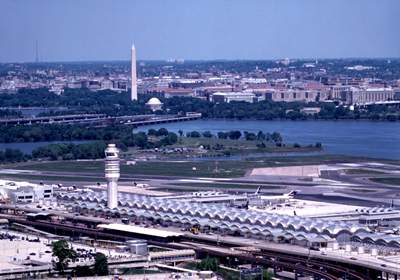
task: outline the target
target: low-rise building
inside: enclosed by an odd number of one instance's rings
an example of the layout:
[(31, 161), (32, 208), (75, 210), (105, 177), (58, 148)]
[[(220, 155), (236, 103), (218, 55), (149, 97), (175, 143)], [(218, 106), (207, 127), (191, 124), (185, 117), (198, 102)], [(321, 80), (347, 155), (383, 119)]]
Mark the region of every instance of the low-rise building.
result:
[(49, 185), (39, 184), (34, 184), (27, 182), (19, 182), (0, 180), (0, 192), (1, 198), (3, 202), (8, 200), (12, 203), (23, 202), (29, 202), (38, 203), (38, 202), (52, 199), (53, 195), (53, 187)]
[(215, 102), (219, 103), (224, 102), (228, 103), (232, 101), (243, 101), (251, 103), (257, 102), (256, 100), (255, 102), (256, 97), (253, 93), (243, 92), (217, 92), (212, 95), (212, 100)]

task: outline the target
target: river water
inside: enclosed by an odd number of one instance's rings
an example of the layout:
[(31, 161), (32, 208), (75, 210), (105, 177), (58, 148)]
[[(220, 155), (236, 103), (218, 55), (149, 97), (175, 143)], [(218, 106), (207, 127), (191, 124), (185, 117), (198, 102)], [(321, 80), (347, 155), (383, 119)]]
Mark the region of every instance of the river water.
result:
[(272, 121), (250, 120), (195, 120), (197, 121), (180, 122), (146, 126), (142, 126), (134, 130), (135, 133), (142, 131), (147, 133), (150, 128), (157, 129), (164, 127), (169, 131), (177, 133), (181, 129), (185, 136), (187, 131), (195, 131), (202, 132), (209, 131), (216, 136), (219, 131), (226, 132), (231, 130), (235, 130), (252, 132), (256, 134), (261, 130), (265, 133), (279, 132), (283, 138), (283, 142), (290, 143), (298, 143), (303, 145), (314, 144), (319, 141), (329, 154), (345, 154), (349, 155), (400, 160), (400, 122), (347, 121), (294, 121), (284, 120), (280, 121), (276, 120)]

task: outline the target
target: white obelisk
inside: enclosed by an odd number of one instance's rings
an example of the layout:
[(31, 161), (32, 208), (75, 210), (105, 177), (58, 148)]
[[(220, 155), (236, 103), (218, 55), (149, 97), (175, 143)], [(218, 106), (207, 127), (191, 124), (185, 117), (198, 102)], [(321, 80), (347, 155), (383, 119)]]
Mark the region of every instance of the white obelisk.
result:
[(136, 68), (136, 54), (135, 47), (136, 46), (132, 45), (131, 54), (131, 76), (132, 74), (131, 81), (131, 100), (137, 100), (137, 87)]

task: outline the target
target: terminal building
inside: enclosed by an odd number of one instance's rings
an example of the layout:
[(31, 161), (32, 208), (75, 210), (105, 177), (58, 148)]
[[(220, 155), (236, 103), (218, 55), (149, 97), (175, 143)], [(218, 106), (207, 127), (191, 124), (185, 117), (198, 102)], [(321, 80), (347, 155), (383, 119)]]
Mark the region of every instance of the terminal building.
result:
[(226, 234), (278, 241), (291, 240), (300, 244), (305, 242), (324, 243), (327, 247), (329, 242), (349, 242), (354, 235), (361, 236), (372, 232), (367, 226), (343, 221), (334, 221), (326, 219), (293, 216), (267, 212), (252, 211), (219, 204), (206, 204), (177, 200), (169, 200), (162, 198), (150, 197), (134, 194), (119, 194), (118, 201), (118, 207), (112, 209), (106, 206), (106, 192), (83, 194), (62, 194), (57, 197), (64, 202), (65, 207), (73, 208), (77, 211), (126, 217), (135, 221), (152, 221), (162, 224), (180, 227), (188, 229), (194, 227)]
[(41, 184), (35, 184), (27, 182), (16, 182), (12, 181), (0, 180), (0, 192), (1, 198), (0, 198), (3, 203), (15, 203), (19, 202), (34, 203), (38, 203), (43, 202), (47, 200), (51, 200), (53, 197), (53, 186)]

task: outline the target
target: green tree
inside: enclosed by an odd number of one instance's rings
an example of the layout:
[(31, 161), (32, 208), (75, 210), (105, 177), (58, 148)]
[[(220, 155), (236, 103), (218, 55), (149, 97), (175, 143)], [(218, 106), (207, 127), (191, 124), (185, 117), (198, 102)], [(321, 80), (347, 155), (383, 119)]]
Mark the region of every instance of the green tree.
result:
[(104, 254), (100, 254), (96, 256), (94, 266), (94, 270), (93, 268), (94, 274), (101, 275), (108, 275), (109, 271), (108, 264), (108, 260), (107, 258)]
[(92, 276), (94, 275), (93, 270), (89, 267), (91, 266), (85, 265), (83, 266), (77, 266), (75, 270), (76, 276), (80, 277), (85, 276)]
[(161, 128), (156, 132), (156, 136), (167, 136), (168, 134), (168, 130), (165, 128)]
[(62, 273), (67, 269), (70, 261), (71, 260), (77, 257), (77, 255), (76, 251), (69, 247), (68, 241), (64, 240), (58, 240), (60, 241), (53, 242), (52, 245), (52, 256), (57, 258), (57, 261), (53, 260), (52, 262), (53, 262), (54, 269)]
[(195, 138), (199, 138), (200, 137), (200, 133), (196, 131), (192, 131), (190, 134), (190, 137)]
[(184, 131), (180, 130), (178, 132), (181, 138), (183, 136), (183, 132)]
[(203, 132), (203, 137), (207, 138), (211, 138), (212, 136), (211, 132), (210, 131), (207, 131)]
[(227, 139), (228, 135), (226, 133), (222, 132), (218, 132), (218, 138), (221, 139)]
[(206, 270), (211, 270), (215, 271), (218, 269), (220, 262), (219, 258), (206, 258), (204, 259), (203, 259), (199, 262), (196, 264), (196, 268), (201, 270), (205, 269)]
[(155, 129), (149, 129), (147, 134), (150, 135), (154, 135), (155, 136), (157, 132)]

